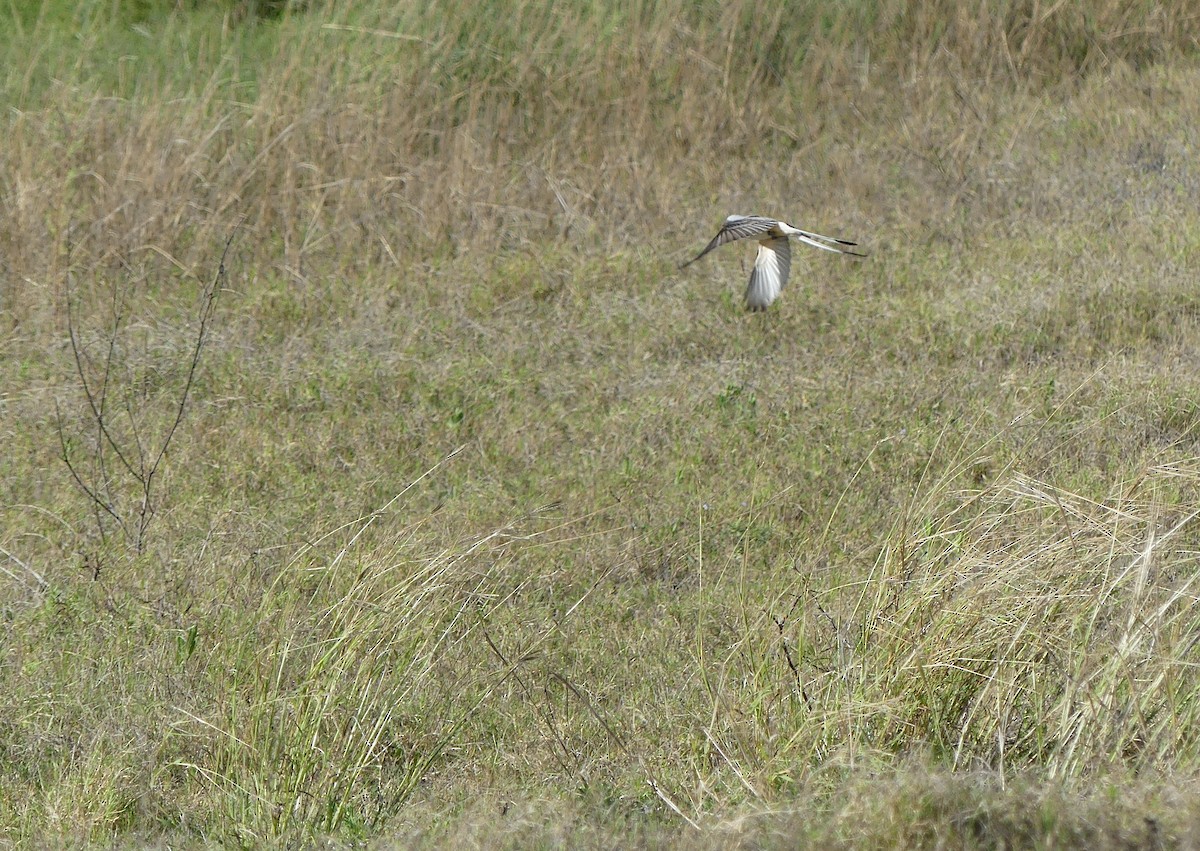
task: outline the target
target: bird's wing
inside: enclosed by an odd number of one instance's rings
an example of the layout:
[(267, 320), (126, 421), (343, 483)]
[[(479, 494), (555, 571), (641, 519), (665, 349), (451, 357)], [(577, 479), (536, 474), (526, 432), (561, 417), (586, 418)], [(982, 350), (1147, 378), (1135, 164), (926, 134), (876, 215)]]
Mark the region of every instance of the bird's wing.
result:
[(757, 216), (731, 217), (724, 224), (718, 233), (700, 254), (680, 266), (681, 269), (691, 264), (716, 248), (729, 242), (745, 238), (761, 236), (767, 233), (777, 226), (777, 220)]
[(855, 242), (796, 229), (792, 235), (804, 243), (829, 251), (861, 257), (865, 257), (867, 255), (839, 246), (858, 246)]
[(752, 310), (762, 310), (769, 306), (778, 296), (787, 282), (790, 269), (790, 245), (787, 237), (781, 236), (760, 241), (758, 252), (745, 295), (746, 307)]

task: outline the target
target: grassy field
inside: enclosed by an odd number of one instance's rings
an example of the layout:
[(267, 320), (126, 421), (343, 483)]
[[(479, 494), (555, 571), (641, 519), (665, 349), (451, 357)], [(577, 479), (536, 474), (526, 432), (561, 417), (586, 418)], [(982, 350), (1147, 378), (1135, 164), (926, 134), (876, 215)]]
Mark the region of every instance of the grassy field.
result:
[[(880, 0), (786, 4), (693, 2), (351, 4), (12, 2), (0, 9), (4, 139), (0, 156), (0, 842), (29, 845), (375, 845), (379, 847), (1195, 847), (1200, 844), (1200, 584), (1200, 165), (1200, 18), (1184, 0), (1063, 4)], [(765, 315), (740, 307), (753, 248), (738, 243), (679, 271), (731, 212), (763, 214), (862, 243), (863, 261), (795, 247), (792, 283)]]

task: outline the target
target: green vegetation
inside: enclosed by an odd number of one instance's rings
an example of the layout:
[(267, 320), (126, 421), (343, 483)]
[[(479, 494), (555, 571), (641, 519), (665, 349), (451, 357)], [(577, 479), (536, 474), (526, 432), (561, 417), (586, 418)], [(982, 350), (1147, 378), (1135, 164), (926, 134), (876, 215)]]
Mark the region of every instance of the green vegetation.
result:
[[(703, 2), (349, 4), (94, 2), (11, 3), (0, 10), (5, 143), (0, 150), (0, 837), (19, 843), (258, 845), (317, 842), (488, 847), (1187, 847), (1200, 823), (1196, 552), (1200, 551), (1200, 335), (1196, 19), (1190, 3), (826, 2), (779, 5)], [(679, 273), (729, 212), (767, 214), (864, 243), (865, 262), (797, 249), (791, 284), (769, 313), (749, 316), (739, 306), (752, 247), (730, 246)]]

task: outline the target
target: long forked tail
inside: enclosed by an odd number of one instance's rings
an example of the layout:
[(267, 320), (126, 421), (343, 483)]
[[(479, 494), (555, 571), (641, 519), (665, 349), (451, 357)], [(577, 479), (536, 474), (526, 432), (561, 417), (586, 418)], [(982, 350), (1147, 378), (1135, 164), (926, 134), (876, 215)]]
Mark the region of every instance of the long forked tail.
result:
[(851, 241), (804, 231), (797, 229), (792, 235), (801, 241), (812, 246), (837, 253), (860, 257), (867, 257), (865, 253), (851, 250), (842, 246), (858, 247), (858, 243)]

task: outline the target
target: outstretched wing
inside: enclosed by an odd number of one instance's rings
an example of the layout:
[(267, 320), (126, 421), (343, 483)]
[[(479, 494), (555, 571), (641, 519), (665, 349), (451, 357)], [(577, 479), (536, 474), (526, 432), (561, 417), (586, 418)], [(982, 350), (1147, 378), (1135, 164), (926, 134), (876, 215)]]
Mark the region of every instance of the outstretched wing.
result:
[(756, 216), (730, 216), (717, 234), (703, 251), (695, 257), (681, 265), (681, 269), (701, 258), (716, 248), (729, 242), (751, 237), (759, 237), (768, 233), (779, 224), (777, 220)]
[(790, 269), (790, 246), (787, 236), (781, 236), (760, 241), (758, 253), (745, 295), (746, 307), (751, 310), (765, 310), (778, 296), (787, 282)]

